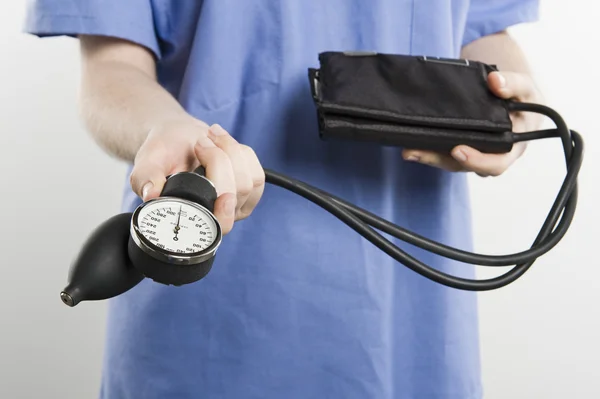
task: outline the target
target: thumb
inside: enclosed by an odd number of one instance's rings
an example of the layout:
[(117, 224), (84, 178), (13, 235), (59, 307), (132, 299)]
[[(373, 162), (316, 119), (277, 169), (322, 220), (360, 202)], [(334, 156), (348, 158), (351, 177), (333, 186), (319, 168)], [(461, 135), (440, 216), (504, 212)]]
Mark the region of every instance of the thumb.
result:
[(156, 164), (145, 162), (141, 162), (135, 164), (130, 176), (130, 183), (133, 190), (143, 201), (147, 201), (160, 195), (166, 181), (166, 174), (163, 168)]

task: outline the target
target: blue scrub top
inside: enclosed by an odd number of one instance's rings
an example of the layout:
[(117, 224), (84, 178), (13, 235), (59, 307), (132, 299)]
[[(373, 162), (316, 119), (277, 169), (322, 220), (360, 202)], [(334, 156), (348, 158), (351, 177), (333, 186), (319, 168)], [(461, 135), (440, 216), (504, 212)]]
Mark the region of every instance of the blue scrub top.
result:
[[(178, 288), (161, 285), (148, 280), (109, 303), (106, 349), (100, 394), (102, 399), (251, 399), (389, 399), (469, 399), (482, 397), (476, 295), (436, 285), (393, 261), (352, 230), (314, 204), (272, 185), (267, 187), (263, 198), (252, 217), (236, 224), (231, 234), (226, 236), (210, 274), (198, 283)], [(223, 126), (239, 141), (253, 147), (264, 166), (283, 172), (331, 192), (417, 233), (465, 249), (471, 249), (470, 211), (466, 176), (402, 161), (400, 150), (364, 144), (320, 142), (307, 77), (307, 68), (317, 66), (319, 51), (356, 50), (457, 57), (463, 44), (512, 25), (537, 19), (538, 5), (536, 0), (203, 0), (31, 0), (26, 23), (26, 31), (41, 36), (92, 34), (120, 37), (148, 47), (157, 57), (160, 82), (194, 117)], [(474, 278), (473, 267), (444, 259), (400, 243), (409, 253), (445, 272)], [(131, 211), (140, 203), (124, 176), (123, 211)]]

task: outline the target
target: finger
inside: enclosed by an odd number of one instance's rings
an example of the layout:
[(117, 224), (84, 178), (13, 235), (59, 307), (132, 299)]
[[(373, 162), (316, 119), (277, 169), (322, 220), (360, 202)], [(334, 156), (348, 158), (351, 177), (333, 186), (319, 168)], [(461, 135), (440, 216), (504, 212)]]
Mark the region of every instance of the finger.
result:
[(455, 160), (465, 169), (476, 173), (482, 176), (498, 176), (505, 172), (514, 162), (520, 155), (520, 149), (515, 149), (509, 153), (501, 154), (489, 154), (480, 152), (473, 148), (466, 146), (457, 146), (451, 153)]
[(248, 171), (251, 177), (253, 187), (251, 193), (239, 211), (238, 219), (245, 219), (251, 214), (263, 195), (265, 184), (265, 172), (252, 148), (242, 144), (241, 148), (246, 160), (246, 164), (248, 167)]
[(169, 172), (167, 169), (169, 165), (164, 156), (159, 149), (152, 149), (151, 145), (148, 147), (143, 147), (138, 153), (134, 161), (134, 165), (130, 175), (130, 184), (132, 189), (143, 201), (147, 201), (160, 195), (166, 181), (166, 177)]
[(239, 143), (224, 129), (219, 125), (215, 124), (209, 128), (209, 136), (218, 148), (222, 149), (229, 158), (232, 167), (236, 185), (237, 205), (237, 212), (243, 206), (251, 193), (253, 188), (252, 178), (249, 172), (245, 156)]
[(230, 192), (226, 192), (219, 196), (215, 202), (214, 209), (213, 213), (219, 222), (223, 236), (231, 232), (233, 228), (235, 221), (235, 214), (237, 202), (237, 198), (235, 194)]
[(150, 163), (138, 163), (133, 169), (130, 175), (130, 184), (133, 190), (144, 202), (154, 198), (158, 197), (162, 191), (166, 180), (166, 176), (162, 168), (158, 165)]
[(533, 97), (536, 89), (532, 79), (527, 75), (522, 73), (508, 72), (491, 72), (488, 76), (488, 82), (490, 90), (496, 95), (501, 98), (507, 99), (514, 98), (520, 101), (526, 101)]
[(407, 149), (402, 152), (403, 158), (408, 161), (416, 162), (427, 165), (454, 172), (462, 171), (463, 169), (462, 165), (451, 156), (435, 152), (428, 151), (414, 150)]
[(229, 158), (225, 152), (219, 148), (207, 137), (206, 140), (200, 139), (194, 148), (195, 153), (200, 163), (205, 169), (207, 178), (214, 183), (217, 193), (217, 199), (215, 203), (214, 215), (220, 222), (224, 235), (231, 231), (235, 218), (235, 212), (237, 203), (235, 177)]

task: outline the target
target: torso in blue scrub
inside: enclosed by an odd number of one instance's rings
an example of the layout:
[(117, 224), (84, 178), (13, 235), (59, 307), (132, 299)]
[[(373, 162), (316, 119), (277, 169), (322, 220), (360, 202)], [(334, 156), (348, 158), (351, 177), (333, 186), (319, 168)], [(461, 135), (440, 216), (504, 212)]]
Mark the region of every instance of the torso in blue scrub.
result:
[[(269, 186), (252, 217), (237, 224), (221, 245), (212, 272), (200, 282), (182, 287), (168, 287), (146, 280), (126, 294), (110, 300), (101, 399), (473, 399), (482, 397), (476, 295), (436, 285), (396, 263), (355, 232), (317, 206), (278, 187)], [(384, 148), (364, 143), (323, 142), (318, 138), (316, 116), (309, 89), (306, 68), (318, 66), (318, 53), (323, 51), (356, 50), (455, 57), (466, 42), (536, 17), (537, 2), (522, 0), (159, 0), (32, 0), (26, 29), (40, 36), (81, 33), (111, 35), (143, 44), (157, 55), (160, 82), (192, 115), (210, 124), (219, 123), (240, 142), (253, 147), (263, 165), (313, 184), (424, 236), (465, 249), (471, 248), (470, 212), (466, 176), (402, 161), (399, 148)], [(466, 277), (473, 277), (473, 267), (436, 257), (399, 242), (409, 253), (441, 270)], [(126, 177), (123, 210), (131, 211), (141, 202), (131, 191)]]

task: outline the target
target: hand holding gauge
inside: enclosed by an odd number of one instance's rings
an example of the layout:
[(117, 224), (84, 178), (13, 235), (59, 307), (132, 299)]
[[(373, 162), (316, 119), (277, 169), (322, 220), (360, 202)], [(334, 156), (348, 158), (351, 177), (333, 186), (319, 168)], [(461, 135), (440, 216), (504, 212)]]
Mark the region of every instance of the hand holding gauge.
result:
[(217, 195), (215, 187), (204, 175), (204, 169), (201, 167), (192, 172), (177, 173), (168, 177), (160, 196), (142, 204), (132, 213), (128, 254), (135, 267), (139, 269), (145, 276), (164, 284), (181, 285), (197, 281), (206, 275), (211, 268), (216, 251), (221, 242), (222, 236), (220, 224), (212, 212)]

